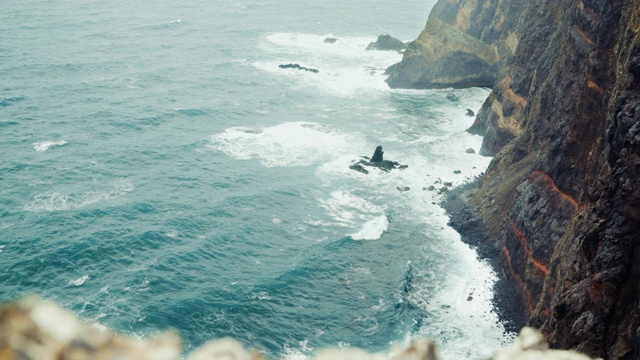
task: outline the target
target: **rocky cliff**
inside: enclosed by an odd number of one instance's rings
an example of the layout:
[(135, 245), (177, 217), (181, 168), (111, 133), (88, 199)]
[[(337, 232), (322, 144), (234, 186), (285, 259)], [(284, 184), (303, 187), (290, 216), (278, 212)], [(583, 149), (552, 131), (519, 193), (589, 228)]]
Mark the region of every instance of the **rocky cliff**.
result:
[[(469, 18), (468, 29), (485, 26), (500, 41), (516, 44), (512, 55), (498, 62), (492, 92), (479, 113), (471, 131), (485, 135), (482, 153), (496, 156), (471, 198), (472, 216), (457, 224), (475, 223), (475, 216), (484, 223), (483, 232), (498, 252), (503, 273), (515, 286), (529, 324), (541, 329), (552, 348), (572, 348), (609, 359), (640, 359), (640, 109), (640, 0), (537, 0), (523, 4), (517, 0), (491, 1), (440, 0), (434, 13), (447, 29), (458, 26), (450, 19)], [(440, 40), (431, 41), (424, 35), (437, 22), (431, 19), (413, 47), (415, 53), (420, 46), (423, 59), (442, 59), (457, 54), (458, 49), (441, 47)], [(420, 81), (407, 85), (394, 79), (412, 77), (417, 71), (410, 68), (419, 54), (407, 54), (395, 71), (407, 70), (405, 74), (393, 74), (388, 83), (412, 87), (441, 85), (430, 81)], [(486, 18), (495, 18), (499, 12), (511, 16), (500, 33)], [(478, 10), (493, 7), (486, 17), (476, 16)], [(483, 67), (477, 75), (487, 78)], [(421, 60), (420, 66), (429, 66), (429, 61)], [(438, 72), (436, 67), (422, 73)]]
[(390, 86), (396, 88), (441, 88), (445, 87), (492, 86), (505, 62), (515, 51), (518, 45), (518, 41), (513, 31), (516, 27), (518, 14), (527, 0), (506, 0), (488, 1), (466, 0), (438, 1), (432, 10), (425, 28), (416, 40), (410, 43), (404, 53), (402, 62), (391, 67), (386, 71), (389, 75), (387, 81)]

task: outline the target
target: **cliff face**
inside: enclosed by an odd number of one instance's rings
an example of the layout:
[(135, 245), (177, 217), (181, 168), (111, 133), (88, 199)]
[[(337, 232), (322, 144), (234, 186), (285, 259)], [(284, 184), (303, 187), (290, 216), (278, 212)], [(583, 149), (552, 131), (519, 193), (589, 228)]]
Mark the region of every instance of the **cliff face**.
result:
[[(640, 0), (538, 0), (521, 7), (511, 28), (518, 44), (513, 55), (501, 65), (491, 94), (481, 109), (471, 130), (485, 135), (482, 153), (496, 155), (471, 201), (484, 224), (486, 233), (499, 251), (502, 271), (516, 286), (530, 324), (541, 329), (552, 347), (572, 348), (609, 359), (640, 359), (640, 176)], [(463, 2), (470, 8), (484, 7), (489, 2), (507, 10), (519, 1), (476, 1)], [(441, 0), (441, 7), (454, 2)]]
[(518, 14), (526, 0), (506, 0), (488, 1), (466, 0), (448, 0), (438, 2), (432, 10), (425, 28), (416, 40), (410, 43), (404, 53), (402, 62), (391, 67), (386, 71), (389, 75), (387, 82), (392, 88), (434, 88), (480, 86), (492, 87), (504, 62), (514, 53), (518, 45), (518, 40), (513, 32)]

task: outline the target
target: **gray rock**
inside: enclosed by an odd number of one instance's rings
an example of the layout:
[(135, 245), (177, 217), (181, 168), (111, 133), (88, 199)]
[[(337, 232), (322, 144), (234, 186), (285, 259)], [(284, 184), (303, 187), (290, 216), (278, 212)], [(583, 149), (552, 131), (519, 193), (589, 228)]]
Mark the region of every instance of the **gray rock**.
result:
[(348, 167), (351, 169), (365, 174), (366, 174), (370, 173), (360, 164), (354, 164)]
[(286, 69), (293, 69), (305, 71), (315, 73), (319, 73), (319, 70), (317, 69), (304, 67), (298, 64), (288, 63), (290, 64), (283, 64), (279, 65), (279, 68)]
[(370, 162), (379, 162), (383, 161), (383, 156), (384, 152), (382, 150), (382, 146), (378, 145), (375, 150), (373, 155), (371, 158)]
[(366, 49), (369, 50), (374, 50), (395, 51), (402, 51), (407, 48), (407, 44), (399, 40), (388, 35), (379, 35), (377, 40), (369, 44)]

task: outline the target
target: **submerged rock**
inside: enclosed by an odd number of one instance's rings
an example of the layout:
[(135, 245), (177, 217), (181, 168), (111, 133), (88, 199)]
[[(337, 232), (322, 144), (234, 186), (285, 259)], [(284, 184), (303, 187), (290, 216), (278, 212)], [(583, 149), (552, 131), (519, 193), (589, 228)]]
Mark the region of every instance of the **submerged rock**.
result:
[(339, 39), (331, 37), (328, 37), (324, 39), (324, 42), (327, 43), (334, 43)]
[(306, 71), (314, 73), (319, 73), (319, 70), (317, 69), (304, 67), (298, 64), (288, 63), (290, 64), (283, 64), (279, 65), (279, 68), (286, 69), (294, 69)]
[(475, 116), (475, 115), (474, 111), (470, 109), (466, 109), (466, 115), (471, 117)]

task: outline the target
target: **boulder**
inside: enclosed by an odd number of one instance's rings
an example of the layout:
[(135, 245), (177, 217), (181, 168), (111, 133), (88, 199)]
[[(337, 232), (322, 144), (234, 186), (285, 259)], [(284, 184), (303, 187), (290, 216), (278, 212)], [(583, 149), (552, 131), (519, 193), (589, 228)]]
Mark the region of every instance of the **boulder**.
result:
[(336, 39), (338, 38), (328, 37), (324, 39), (324, 42), (327, 43), (334, 43), (338, 40)]
[(369, 50), (397, 51), (403, 51), (407, 48), (407, 44), (399, 40), (388, 35), (379, 35), (376, 41), (369, 44), (366, 49)]
[(476, 116), (475, 115), (474, 111), (470, 109), (466, 109), (466, 115), (472, 117)]

